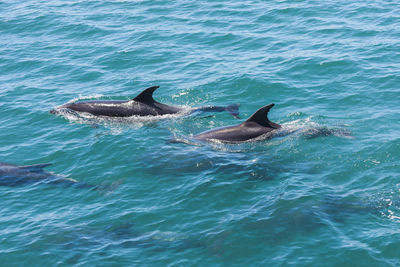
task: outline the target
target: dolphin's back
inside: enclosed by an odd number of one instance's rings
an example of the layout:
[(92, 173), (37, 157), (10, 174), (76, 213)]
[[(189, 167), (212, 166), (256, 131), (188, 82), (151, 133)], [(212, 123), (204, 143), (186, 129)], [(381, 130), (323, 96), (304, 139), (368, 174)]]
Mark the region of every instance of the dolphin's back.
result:
[(271, 131), (272, 130), (264, 127), (260, 127), (256, 125), (252, 125), (248, 123), (245, 123), (237, 125), (224, 127), (211, 130), (201, 133), (195, 136), (196, 139), (203, 140), (218, 140), (224, 142), (231, 142), (233, 143), (238, 142), (242, 142), (250, 140), (258, 137)]
[(131, 100), (129, 101), (88, 101), (72, 103), (65, 105), (64, 107), (77, 112), (84, 112), (89, 113), (96, 116), (123, 117), (128, 117), (136, 115), (140, 116), (144, 114), (149, 115), (157, 115), (156, 111), (152, 108), (142, 103)]
[(61, 107), (78, 112), (85, 112), (97, 116), (121, 117), (140, 116), (153, 116), (178, 113), (182, 110), (179, 108), (160, 103), (154, 100), (152, 95), (159, 86), (153, 86), (146, 89), (133, 99), (126, 101), (117, 100), (117, 101), (106, 100), (100, 101), (95, 100), (89, 101), (83, 101), (67, 104)]
[(199, 134), (195, 136), (196, 139), (203, 140), (218, 140), (222, 142), (233, 142), (231, 143), (248, 141), (256, 138), (265, 134), (267, 139), (270, 136), (266, 135), (277, 129), (281, 128), (281, 126), (268, 120), (268, 113), (270, 109), (275, 105), (271, 104), (261, 108), (258, 110), (244, 122), (242, 124), (236, 125), (213, 129)]
[(121, 117), (142, 116), (155, 116), (182, 113), (182, 115), (188, 112), (204, 111), (205, 112), (218, 112), (227, 111), (233, 115), (237, 119), (239, 114), (238, 107), (240, 106), (237, 104), (230, 105), (226, 107), (221, 107), (215, 106), (189, 109), (187, 108), (172, 106), (157, 102), (153, 97), (154, 91), (160, 87), (158, 86), (153, 86), (146, 89), (129, 101), (94, 100), (90, 101), (81, 101), (72, 103), (68, 103), (50, 111), (53, 114), (59, 114), (63, 111), (82, 112), (91, 114), (95, 116)]
[(40, 164), (24, 166), (19, 166), (11, 164), (5, 163), (0, 163), (0, 186), (15, 186), (22, 185), (39, 181), (54, 176), (50, 173), (45, 171), (44, 168), (51, 165), (50, 163), (44, 164)]

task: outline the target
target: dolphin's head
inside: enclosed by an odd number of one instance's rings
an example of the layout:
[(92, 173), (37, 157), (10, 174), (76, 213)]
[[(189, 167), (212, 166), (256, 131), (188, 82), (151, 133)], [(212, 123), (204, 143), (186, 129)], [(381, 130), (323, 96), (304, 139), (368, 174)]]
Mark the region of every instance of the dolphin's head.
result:
[(51, 112), (49, 113), (54, 114), (58, 114), (59, 113), (59, 109), (57, 108), (55, 108), (49, 111)]
[(63, 105), (62, 105), (55, 108), (51, 110), (50, 111), (51, 114), (60, 114), (60, 113), (62, 110), (71, 109), (71, 105), (73, 105), (73, 103), (68, 103)]

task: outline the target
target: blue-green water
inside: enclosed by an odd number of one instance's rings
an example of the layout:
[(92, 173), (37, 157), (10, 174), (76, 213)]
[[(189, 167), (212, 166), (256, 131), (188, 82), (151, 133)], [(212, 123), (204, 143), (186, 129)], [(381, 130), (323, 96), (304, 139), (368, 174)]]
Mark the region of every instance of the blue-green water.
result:
[[(77, 265), (84, 266), (144, 266), (229, 265), (372, 266), (400, 266), (400, 236), (399, 170), (400, 142), (399, 108), (400, 92), (400, 6), (397, 1), (286, 1), (26, 1), (0, 1), (0, 161), (23, 165), (51, 162), (48, 171), (91, 184), (121, 184), (111, 192), (99, 192), (81, 188), (38, 184), (0, 188), (0, 265), (15, 266)], [(271, 120), (296, 130), (317, 127), (339, 128), (351, 134), (308, 138), (295, 134), (261, 142), (238, 145), (192, 145), (167, 142), (172, 138), (192, 136), (204, 130), (240, 122), (227, 113), (201, 114), (157, 120), (105, 121), (93, 125), (84, 121), (50, 114), (49, 110), (74, 99), (129, 99), (150, 85), (161, 85), (154, 95), (159, 102), (190, 107), (240, 103), (242, 121), (260, 107), (270, 103), (277, 104), (270, 112)]]

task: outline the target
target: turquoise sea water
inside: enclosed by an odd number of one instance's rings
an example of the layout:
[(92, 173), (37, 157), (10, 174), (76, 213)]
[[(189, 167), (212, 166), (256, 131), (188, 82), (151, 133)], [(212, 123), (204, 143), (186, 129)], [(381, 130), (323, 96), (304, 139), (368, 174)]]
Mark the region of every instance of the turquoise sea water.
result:
[[(98, 191), (68, 186), (36, 184), (0, 188), (0, 263), (6, 266), (152, 266), (229, 265), (276, 266), (400, 266), (400, 180), (399, 174), (400, 140), (399, 109), (400, 91), (400, 4), (395, 1), (161, 1), (0, 1), (0, 161), (20, 165), (53, 162), (46, 170), (80, 181), (113, 189)], [(240, 103), (241, 120), (234, 119), (228, 113), (194, 114), (189, 116), (119, 121), (90, 121), (50, 114), (49, 110), (66, 102), (79, 99), (130, 99), (150, 85), (161, 85), (154, 95), (159, 102), (188, 107)], [(290, 129), (336, 128), (348, 134), (310, 138), (295, 134), (260, 142), (235, 145), (207, 144), (197, 145), (170, 143), (171, 138), (188, 137), (215, 127), (238, 123), (269, 102), (276, 104), (270, 113), (270, 119)]]

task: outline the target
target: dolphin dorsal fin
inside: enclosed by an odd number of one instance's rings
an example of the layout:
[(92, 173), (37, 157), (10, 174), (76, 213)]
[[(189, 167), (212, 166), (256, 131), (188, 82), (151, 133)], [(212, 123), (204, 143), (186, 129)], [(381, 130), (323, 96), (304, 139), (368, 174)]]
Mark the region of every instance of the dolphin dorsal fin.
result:
[(143, 103), (154, 102), (153, 96), (152, 96), (155, 90), (159, 88), (159, 86), (153, 86), (148, 88), (147, 88), (134, 98), (132, 99), (135, 101), (141, 102)]
[(269, 122), (268, 115), (268, 114), (270, 110), (274, 105), (275, 104), (269, 104), (259, 109), (245, 121), (245, 123), (249, 122), (253, 122), (265, 127), (276, 128), (276, 129), (281, 127), (281, 126), (270, 121)]
[(51, 163), (46, 163), (44, 164), (40, 164), (30, 165), (19, 167), (22, 169), (27, 170), (31, 172), (42, 172), (44, 168), (49, 166), (53, 164)]

